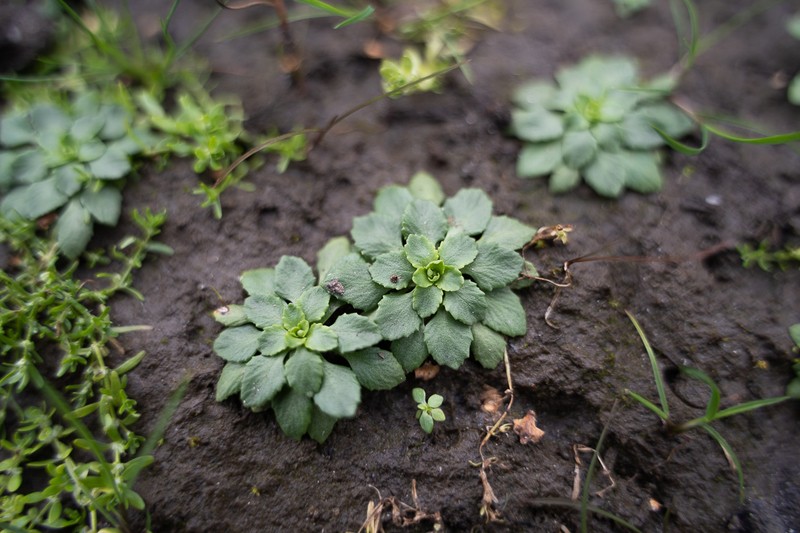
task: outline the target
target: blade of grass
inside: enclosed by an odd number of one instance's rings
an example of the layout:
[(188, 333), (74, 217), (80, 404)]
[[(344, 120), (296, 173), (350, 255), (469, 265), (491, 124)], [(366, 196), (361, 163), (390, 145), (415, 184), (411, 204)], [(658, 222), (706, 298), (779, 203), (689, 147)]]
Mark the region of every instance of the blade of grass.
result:
[(663, 420), (667, 421), (669, 417), (663, 410), (645, 398), (638, 394), (630, 390), (626, 390), (627, 393), (644, 406), (653, 412)]
[(741, 464), (737, 456), (730, 445), (714, 428), (707, 424), (702, 424), (701, 427), (712, 436), (722, 449), (731, 467), (736, 473), (738, 478), (740, 493), (740, 502), (743, 502), (745, 494), (744, 487), (744, 478)]
[(763, 407), (780, 403), (793, 398), (790, 396), (782, 396), (778, 397), (756, 400), (739, 404), (729, 408), (718, 411), (713, 419), (717, 420)]
[(609, 413), (609, 420), (604, 426), (600, 436), (596, 444), (583, 486), (581, 497), (580, 511), (581, 533), (588, 533), (588, 516), (590, 488), (599, 459), (598, 458), (609, 427), (618, 403), (619, 402), (615, 401)]
[(689, 367), (681, 367), (680, 371), (690, 377), (700, 381), (707, 385), (711, 391), (711, 396), (707, 405), (705, 417), (707, 422), (712, 421), (717, 413), (719, 406), (721, 395), (719, 388), (713, 380), (705, 373), (698, 369)]
[(656, 132), (662, 137), (668, 146), (680, 153), (691, 156), (695, 156), (703, 152), (708, 147), (709, 136), (707, 128), (702, 124), (700, 125), (701, 139), (700, 147), (692, 147), (679, 141), (656, 126), (651, 125)]
[(633, 324), (644, 346), (650, 361), (662, 411), (664, 420), (669, 419), (669, 411), (664, 384), (656, 358), (651, 346), (643, 330), (634, 316), (630, 312), (626, 311), (626, 313)]

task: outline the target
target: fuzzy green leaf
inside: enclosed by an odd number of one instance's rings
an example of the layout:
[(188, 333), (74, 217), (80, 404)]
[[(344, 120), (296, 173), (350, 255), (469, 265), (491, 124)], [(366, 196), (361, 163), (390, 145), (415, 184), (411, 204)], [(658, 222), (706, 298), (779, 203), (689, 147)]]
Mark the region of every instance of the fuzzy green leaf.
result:
[(476, 241), (472, 238), (458, 230), (450, 230), (445, 238), (439, 247), (439, 257), (443, 260), (446, 265), (460, 269), (473, 261), (477, 255), (477, 248)]
[(91, 140), (81, 144), (78, 148), (77, 155), (78, 160), (82, 162), (90, 162), (99, 159), (107, 151), (107, 147), (102, 141), (96, 140)]
[(373, 321), (366, 317), (353, 313), (339, 315), (337, 319), (330, 327), (338, 337), (339, 349), (340, 353), (345, 353), (373, 346), (382, 340), (379, 328)]
[(353, 371), (357, 377), (360, 384), (368, 390), (389, 390), (397, 386), (405, 380), (405, 371), (392, 353), (375, 347), (344, 354)]
[(283, 314), (286, 308), (286, 303), (280, 298), (274, 294), (263, 295), (261, 294), (255, 294), (245, 299), (244, 304), (244, 309), (248, 319), (261, 329), (271, 326), (281, 326)]
[(44, 155), (41, 150), (28, 150), (18, 154), (11, 166), (14, 182), (22, 184), (34, 183), (43, 179), (48, 175), (49, 169), (46, 161)]
[(517, 336), (524, 335), (527, 329), (527, 324), (525, 311), (518, 296), (512, 292), (510, 288), (505, 287), (486, 293), (487, 309), (482, 323), (496, 331), (509, 336)]
[(301, 307), (293, 303), (287, 305), (283, 310), (281, 318), (281, 323), (284, 329), (289, 330), (293, 328), (302, 326), (302, 324), (306, 319)]
[(555, 194), (561, 194), (570, 191), (579, 185), (580, 181), (580, 172), (565, 165), (559, 165), (553, 172), (549, 180), (549, 190)]
[(374, 211), (383, 216), (390, 218), (397, 227), (399, 227), (402, 217), (404, 211), (407, 206), (414, 198), (408, 188), (395, 185), (391, 185), (381, 189), (377, 194), (374, 201)]
[(357, 377), (350, 369), (324, 361), (323, 360), (324, 377), (321, 389), (314, 397), (314, 402), (322, 411), (330, 416), (338, 418), (353, 417), (360, 402), (360, 387)]
[(515, 135), (520, 139), (534, 143), (553, 140), (561, 137), (564, 131), (563, 122), (561, 116), (542, 107), (531, 107), (524, 110), (516, 110), (512, 111), (512, 116), (511, 127)]
[(216, 392), (215, 397), (217, 402), (221, 402), (230, 397), (239, 394), (240, 392), (246, 365), (239, 363), (233, 363), (229, 362), (223, 368), (216, 386)]
[[(443, 422), (446, 418), (443, 410), (438, 408), (433, 408), (435, 409), (431, 409), (430, 414), (431, 418), (436, 422)], [(442, 397), (438, 395), (434, 395), (430, 398), (432, 399), (436, 396), (439, 396), (440, 399)]]
[(330, 416), (321, 411), (316, 405), (313, 405), (312, 410), (312, 416), (311, 421), (307, 430), (310, 437), (318, 443), (322, 444), (332, 432), (334, 426), (338, 419)]
[(558, 165), (562, 163), (562, 144), (560, 139), (552, 142), (538, 143), (534, 144), (528, 143), (524, 144), (517, 159), (516, 170), (517, 175), (521, 178), (527, 178), (543, 176), (550, 174)]
[(485, 368), (494, 369), (503, 359), (506, 347), (506, 341), (503, 336), (481, 323), (476, 323), (472, 325), (473, 341), (471, 348), (473, 357)]
[(27, 114), (19, 114), (15, 113), (4, 115), (0, 121), (0, 144), (10, 148), (16, 147), (35, 142), (36, 137), (36, 133), (33, 128)]
[(59, 249), (64, 255), (70, 259), (76, 259), (86, 247), (93, 233), (93, 225), (90, 214), (80, 203), (78, 199), (73, 199), (68, 203), (66, 208), (62, 212), (56, 224), (55, 229)]
[(412, 292), (412, 306), (421, 318), (426, 318), (434, 314), (438, 309), (442, 302), (443, 296), (443, 291), (434, 285), (426, 287), (417, 286)]
[(315, 279), (311, 268), (303, 259), (293, 256), (282, 256), (275, 268), (275, 293), (287, 300), (294, 303), (304, 292), (314, 285)]
[(412, 399), (419, 404), (426, 404), (426, 393), (424, 389), (417, 387), (412, 390)]
[(478, 242), (489, 244), (493, 243), (510, 250), (516, 250), (521, 248), (531, 240), (536, 233), (535, 229), (515, 219), (505, 216), (493, 216), (490, 221)]
[(260, 339), (262, 332), (251, 325), (244, 325), (237, 327), (224, 329), (215, 340), (213, 344), (213, 349), (215, 353), (223, 359), (230, 362), (239, 363), (247, 361), (255, 354), (259, 347)]
[(370, 310), (376, 306), (387, 290), (374, 282), (370, 273), (368, 264), (359, 254), (353, 253), (346, 256), (332, 267), (326, 276), (323, 286), (331, 295), (352, 305), (357, 309)]
[(445, 198), (445, 195), (438, 181), (430, 173), (419, 171), (410, 180), (408, 187), (409, 192), (416, 198), (429, 201), (437, 205), (441, 205)]
[(466, 280), (463, 286), (460, 290), (452, 292), (447, 292), (444, 297), (444, 307), (455, 319), (466, 324), (470, 325), (483, 319), (486, 309), (485, 295), (473, 281)]
[(437, 394), (432, 394), (428, 399), (427, 403), (428, 407), (435, 409), (441, 407), (444, 399), (441, 395)]
[(448, 228), (447, 220), (445, 215), (440, 207), (430, 201), (417, 199), (410, 203), (404, 212), (402, 219), (402, 232), (404, 236), (417, 235), (421, 235), (427, 237), (435, 246), (444, 238)]
[(431, 240), (424, 236), (419, 234), (413, 234), (408, 236), (404, 249), (407, 260), (414, 268), (422, 268), (439, 259), (435, 244)]
[(405, 372), (410, 372), (421, 366), (429, 354), (427, 347), (425, 344), (423, 331), (420, 327), (420, 329), (408, 336), (395, 340), (391, 343), (391, 350), (395, 357), (401, 365)]
[(14, 203), (11, 207), (26, 219), (34, 220), (46, 214), (51, 212), (65, 204), (70, 199), (58, 190), (57, 183), (55, 178), (50, 178), (45, 180), (30, 184), (19, 188), (19, 192)]
[(586, 181), (597, 193), (603, 196), (614, 198), (618, 197), (621, 193), (625, 184), (625, 171), (620, 162), (620, 155), (603, 152), (598, 152), (596, 159), (582, 171)]
[(67, 196), (71, 196), (78, 192), (83, 187), (82, 165), (76, 163), (61, 166), (53, 171), (52, 175), (56, 180), (58, 190)]
[(520, 273), (524, 262), (520, 254), (502, 247), (494, 243), (478, 242), (478, 254), (475, 260), (464, 268), (461, 272), (473, 278), (480, 288), (486, 291), (505, 286), (516, 280)]
[(373, 258), (385, 253), (402, 249), (402, 237), (399, 224), (391, 218), (377, 213), (372, 213), (368, 215), (354, 218), (351, 233), (356, 247), (367, 256)]
[(299, 348), (291, 353), (284, 366), (284, 370), (288, 384), (293, 389), (304, 394), (310, 398), (320, 389), (323, 377), (323, 358), (318, 354), (303, 348)]
[(283, 351), (288, 347), (287, 340), (287, 330), (280, 325), (273, 325), (265, 328), (258, 338), (257, 348), (263, 355), (270, 356), (278, 354)]
[(790, 82), (787, 92), (787, 97), (790, 102), (795, 105), (800, 105), (800, 75), (796, 75)]
[(119, 188), (113, 187), (103, 187), (98, 190), (87, 189), (82, 192), (80, 199), (82, 204), (99, 223), (110, 226), (115, 226), (118, 221), (121, 209), (122, 199), (122, 195)]
[(461, 189), (456, 195), (446, 200), (443, 207), (445, 213), (451, 226), (460, 228), (468, 235), (480, 234), (486, 227), (492, 215), (492, 203), (486, 193), (479, 189)]
[(123, 151), (117, 148), (109, 147), (99, 158), (94, 160), (89, 163), (89, 171), (92, 176), (98, 179), (116, 180), (123, 177), (131, 171), (131, 166), (129, 156)]
[(320, 283), (324, 280), (331, 267), (344, 257), (353, 251), (349, 240), (343, 236), (330, 239), (317, 253), (317, 267)]
[(314, 286), (304, 291), (296, 302), (303, 311), (308, 322), (320, 322), (328, 310), (330, 299), (330, 294), (324, 289), (318, 286)]
[(621, 151), (619, 161), (625, 173), (625, 185), (630, 188), (636, 191), (644, 194), (651, 193), (661, 190), (663, 182), (658, 163), (656, 154), (651, 152), (630, 151), (632, 152)]
[(537, 108), (543, 106), (556, 94), (557, 89), (552, 83), (535, 80), (535, 81), (528, 82), (517, 88), (512, 96), (512, 101), (521, 108)]
[(424, 332), (425, 343), (431, 355), (438, 363), (457, 370), (469, 355), (472, 338), (472, 332), (470, 327), (456, 320), (444, 309), (440, 309), (434, 317), (425, 325)]
[(338, 338), (335, 332), (330, 327), (316, 323), (311, 325), (305, 344), (308, 349), (320, 352), (325, 352), (337, 349), (339, 345)]
[(586, 129), (581, 131), (571, 131), (566, 133), (562, 140), (562, 150), (564, 163), (569, 167), (578, 170), (593, 160), (597, 151), (597, 142), (592, 134)]
[(459, 290), (463, 285), (465, 280), (462, 274), (455, 268), (445, 265), (441, 278), (436, 282), (436, 286), (442, 290), (447, 292)]
[(597, 142), (599, 149), (609, 152), (616, 152), (621, 146), (623, 141), (622, 128), (617, 124), (612, 124), (600, 123), (591, 127), (590, 131)]
[(260, 295), (274, 295), (275, 270), (272, 268), (260, 268), (246, 271), (242, 273), (239, 279), (245, 291), (251, 296)]
[(84, 142), (94, 138), (100, 131), (103, 127), (105, 122), (104, 117), (96, 115), (85, 115), (79, 117), (73, 122), (69, 132), (70, 137), (80, 142)]
[(53, 104), (46, 103), (38, 104), (32, 108), (29, 115), (32, 126), (39, 134), (52, 133), (60, 135), (67, 133), (72, 124), (72, 119), (61, 109)]
[(214, 310), (213, 315), (215, 320), (225, 326), (232, 327), (246, 324), (248, 322), (248, 318), (244, 306), (233, 304), (221, 307)]
[(404, 293), (393, 293), (387, 294), (380, 300), (374, 320), (380, 329), (382, 336), (387, 340), (395, 340), (410, 335), (418, 329), (421, 323), (421, 319), (417, 313), (413, 308), (413, 296), (411, 291)]
[(286, 388), (272, 401), (272, 407), (275, 414), (276, 420), (283, 431), (289, 437), (299, 441), (306, 432), (311, 422), (312, 414), (312, 401), (304, 394), (291, 388)]
[(425, 432), (429, 434), (433, 431), (434, 423), (432, 416), (426, 412), (422, 412), (419, 419), (420, 425)]
[(369, 267), (369, 271), (374, 281), (384, 287), (391, 289), (404, 289), (410, 284), (412, 276), (414, 273), (414, 268), (409, 262), (404, 251), (395, 251), (382, 254), (376, 258), (373, 264)]
[(254, 357), (246, 364), (242, 379), (240, 396), (244, 407), (257, 410), (267, 405), (283, 387), (286, 382), (284, 371), (284, 356), (274, 357), (258, 356)]

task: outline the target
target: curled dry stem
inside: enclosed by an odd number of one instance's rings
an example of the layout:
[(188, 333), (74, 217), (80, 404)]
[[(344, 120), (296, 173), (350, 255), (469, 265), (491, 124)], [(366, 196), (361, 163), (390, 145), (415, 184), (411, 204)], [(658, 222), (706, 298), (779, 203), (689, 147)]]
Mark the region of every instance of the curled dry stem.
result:
[(373, 486), (369, 486), (378, 494), (378, 503), (370, 501), (368, 505), (367, 516), (357, 533), (383, 533), (382, 517), (383, 513), (386, 509), (391, 509), (392, 519), (393, 524), (400, 527), (406, 527), (419, 524), (424, 521), (433, 521), (433, 531), (443, 531), (444, 526), (440, 511), (430, 513), (421, 509), (417, 492), (416, 480), (412, 478), (411, 491), (413, 506), (407, 504), (392, 496), (383, 499), (379, 490)]

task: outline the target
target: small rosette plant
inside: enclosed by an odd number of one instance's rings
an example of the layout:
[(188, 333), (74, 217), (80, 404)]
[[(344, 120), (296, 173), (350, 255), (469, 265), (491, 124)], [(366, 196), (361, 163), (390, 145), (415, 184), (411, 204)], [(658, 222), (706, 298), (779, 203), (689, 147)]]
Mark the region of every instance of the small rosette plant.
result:
[(392, 388), (405, 379), (403, 369), (390, 353), (375, 346), (382, 338), (377, 325), (367, 317), (352, 313), (344, 313), (341, 304), (331, 298), (328, 292), (316, 284), (311, 267), (300, 258), (284, 255), (274, 269), (261, 269), (244, 272), (240, 279), (248, 296), (242, 305), (229, 305), (214, 311), (215, 320), (227, 326), (214, 341), (213, 350), (226, 362), (217, 385), (216, 398), (219, 402), (238, 394), (244, 406), (258, 412), (271, 408), (281, 429), (292, 438), (299, 439), (306, 433), (317, 442), (324, 442), (338, 419), (353, 417), (360, 402), (362, 386), (371, 390)]
[(375, 199), (374, 212), (354, 219), (352, 233), (353, 251), (343, 246), (340, 259), (326, 271), (322, 285), (335, 297), (366, 313), (374, 319), (383, 338), (391, 343), (391, 351), (407, 373), (416, 369), (430, 356), (438, 363), (456, 369), (472, 354), (479, 363), (492, 369), (503, 359), (505, 336), (523, 336), (527, 327), (525, 313), (518, 296), (510, 289), (524, 268), (524, 261), (518, 250), (533, 237), (535, 230), (512, 218), (492, 215), (492, 202), (482, 190), (465, 188), (446, 200), (437, 181), (422, 172), (413, 178), (409, 187), (391, 186), (382, 189)]
[(117, 225), (122, 199), (121, 191), (122, 179), (132, 171), (131, 157), (147, 150), (154, 142), (151, 133), (133, 126), (133, 118), (126, 107), (90, 90), (69, 103), (61, 105), (53, 102), (39, 103), (26, 110), (11, 110), (0, 119), (0, 194), (4, 195), (0, 207), (0, 214), (33, 220), (58, 211), (58, 220), (54, 229), (60, 252), (69, 258), (76, 258), (85, 248), (92, 235), (94, 222), (106, 225)]
[(524, 142), (517, 163), (517, 174), (524, 178), (549, 176), (549, 189), (555, 193), (567, 192), (578, 185), (582, 177), (598, 194), (608, 197), (618, 197), (626, 187), (645, 194), (661, 190), (663, 182), (657, 149), (666, 143), (662, 134), (676, 139), (691, 131), (693, 123), (685, 114), (664, 99), (672, 84), (668, 77), (645, 85), (639, 81), (636, 64), (626, 57), (610, 58), (591, 56), (575, 66), (563, 68), (556, 74), (557, 85), (547, 81), (532, 81), (519, 88), (513, 98), (516, 108), (512, 113), (511, 132)]

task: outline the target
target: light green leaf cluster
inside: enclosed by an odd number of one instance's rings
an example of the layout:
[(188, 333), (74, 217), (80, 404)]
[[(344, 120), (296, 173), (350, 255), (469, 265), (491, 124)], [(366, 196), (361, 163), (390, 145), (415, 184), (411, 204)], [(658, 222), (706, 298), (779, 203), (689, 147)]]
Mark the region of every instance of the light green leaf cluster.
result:
[(519, 298), (508, 287), (520, 277), (524, 262), (518, 250), (534, 236), (535, 229), (508, 217), (492, 215), (492, 202), (484, 192), (476, 189), (464, 189), (447, 199), (436, 180), (428, 174), (420, 173), (413, 177), (408, 187), (390, 186), (378, 192), (372, 213), (354, 219), (352, 233), (355, 251), (341, 250), (340, 260), (328, 267), (322, 284), (331, 295), (373, 317), (383, 339), (391, 342), (391, 351), (407, 373), (416, 369), (430, 356), (438, 363), (457, 369), (472, 354), (484, 367), (493, 368), (502, 360), (505, 343), (503, 335), (518, 336), (526, 332), (526, 317)]
[(433, 431), (434, 422), (443, 422), (446, 418), (442, 409), (440, 408), (443, 403), (444, 399), (440, 394), (433, 394), (426, 400), (426, 392), (420, 388), (414, 388), (412, 391), (412, 397), (417, 403), (417, 411), (416, 416), (419, 421), (420, 425), (425, 432), (429, 434)]
[(555, 76), (557, 82), (535, 80), (518, 88), (513, 99), (517, 107), (512, 113), (511, 132), (525, 143), (517, 160), (517, 174), (524, 178), (548, 176), (551, 192), (562, 193), (576, 188), (582, 177), (598, 194), (608, 197), (618, 197), (626, 187), (645, 194), (661, 190), (663, 182), (657, 149), (665, 144), (662, 133), (673, 138), (681, 137), (692, 130), (692, 120), (664, 99), (672, 87), (668, 78), (644, 84), (639, 80), (636, 64), (628, 58), (591, 56), (574, 66), (562, 68)]
[[(326, 440), (338, 418), (353, 417), (360, 402), (362, 386), (371, 390), (392, 388), (406, 379), (402, 367), (389, 351), (373, 347), (382, 339), (378, 326), (370, 319), (359, 314), (342, 312), (342, 305), (317, 283), (311, 267), (299, 257), (283, 256), (275, 267), (244, 272), (240, 279), (248, 296), (241, 305), (234, 304), (215, 310), (214, 318), (226, 327), (215, 340), (213, 349), (226, 363), (218, 382), (216, 396), (218, 402), (238, 394), (244, 406), (258, 412), (272, 408), (281, 429), (292, 438), (299, 439), (305, 434), (320, 442)], [(335, 244), (320, 256), (337, 255)], [(329, 352), (341, 357), (332, 361), (325, 357)], [(351, 368), (339, 363), (343, 358)]]
[[(425, 58), (414, 48), (409, 47), (404, 50), (401, 58), (397, 60), (389, 59), (384, 59), (381, 63), (379, 70), (382, 80), (383, 92), (392, 93), (407, 85), (439, 71), (447, 67), (448, 63), (433, 55), (427, 53)], [(400, 93), (391, 96), (399, 96), (416, 92), (439, 91), (441, 87), (441, 78), (433, 77), (405, 89)]]
[(132, 171), (131, 156), (150, 150), (155, 141), (148, 131), (134, 126), (132, 114), (123, 105), (96, 91), (87, 91), (70, 103), (40, 102), (25, 110), (12, 110), (0, 117), (0, 193), (3, 197), (0, 207), (0, 214), (7, 217), (18, 216), (32, 221), (57, 210), (60, 214), (54, 229), (61, 254), (75, 259), (85, 248), (92, 235), (94, 222), (106, 225), (116, 225), (121, 209), (121, 180)]

